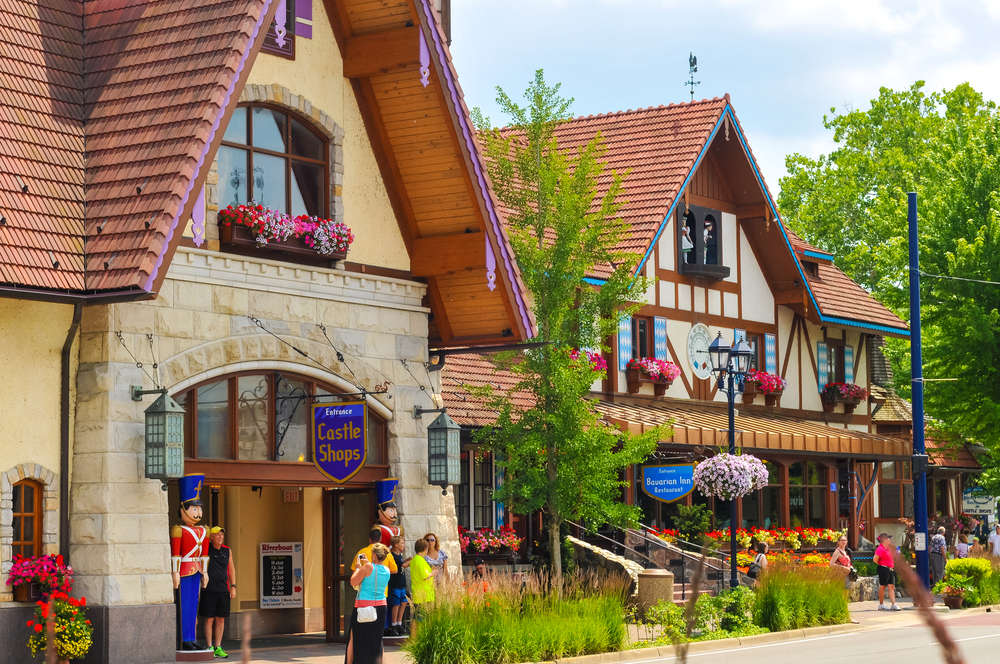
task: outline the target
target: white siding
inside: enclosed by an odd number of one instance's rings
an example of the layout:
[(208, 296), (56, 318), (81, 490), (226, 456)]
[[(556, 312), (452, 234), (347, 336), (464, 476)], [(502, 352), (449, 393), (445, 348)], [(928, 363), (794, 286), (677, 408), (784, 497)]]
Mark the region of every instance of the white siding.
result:
[(723, 264), (731, 268), (730, 276), (725, 279), (726, 282), (737, 283), (739, 276), (736, 268), (737, 260), (737, 220), (735, 215), (729, 213), (723, 212), (721, 225), (722, 239), (722, 248)]
[(658, 285), (659, 287), (659, 306), (669, 309), (676, 308), (675, 287), (673, 282), (660, 281)]
[(753, 252), (745, 236), (741, 235), (740, 269), (742, 286), (742, 311), (744, 319), (763, 323), (774, 324), (774, 299), (767, 282), (757, 262)]
[(722, 294), (719, 290), (709, 289), (708, 294), (708, 314), (717, 316), (722, 314), (722, 303), (721, 298)]
[(657, 247), (658, 257), (658, 268), (671, 271), (675, 269), (675, 233), (672, 228), (672, 222), (668, 221), (665, 224), (660, 236)]

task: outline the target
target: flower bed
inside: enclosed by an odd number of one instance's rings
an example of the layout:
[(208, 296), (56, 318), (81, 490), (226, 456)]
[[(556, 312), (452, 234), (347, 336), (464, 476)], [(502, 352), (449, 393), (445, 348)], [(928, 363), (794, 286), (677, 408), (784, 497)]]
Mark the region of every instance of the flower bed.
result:
[[(835, 543), (847, 531), (838, 531), (830, 529), (822, 529), (798, 527), (791, 529), (780, 528), (776, 529), (738, 529), (736, 535), (738, 544), (744, 548), (749, 548), (753, 542), (765, 542), (773, 546), (777, 543), (787, 543), (793, 551), (801, 548), (803, 543), (814, 546), (821, 540), (826, 540)], [(728, 542), (730, 538), (728, 530), (718, 530), (709, 532), (706, 536), (718, 542)]]
[(246, 205), (230, 206), (218, 212), (218, 219), (222, 232), (222, 243), (238, 246), (262, 248), (271, 247), (286, 253), (298, 253), (334, 260), (343, 260), (355, 237), (345, 223), (304, 215), (293, 217), (282, 212), (252, 202)]

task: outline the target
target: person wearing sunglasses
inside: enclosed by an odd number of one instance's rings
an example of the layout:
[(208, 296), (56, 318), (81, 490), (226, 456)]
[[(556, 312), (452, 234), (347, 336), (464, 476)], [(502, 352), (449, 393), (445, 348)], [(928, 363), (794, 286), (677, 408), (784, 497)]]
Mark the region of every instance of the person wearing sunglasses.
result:
[(428, 551), (426, 557), (428, 563), (432, 569), (441, 571), (436, 572), (436, 582), (440, 583), (443, 578), (447, 576), (447, 566), (448, 554), (440, 549), (440, 539), (433, 533), (427, 533), (423, 538), (428, 544)]

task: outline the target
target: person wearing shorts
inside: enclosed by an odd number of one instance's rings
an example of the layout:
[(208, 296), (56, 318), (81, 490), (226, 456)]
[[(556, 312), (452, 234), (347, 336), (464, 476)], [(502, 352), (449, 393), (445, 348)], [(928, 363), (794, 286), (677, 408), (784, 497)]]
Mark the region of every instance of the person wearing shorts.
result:
[(229, 617), (231, 600), (235, 597), (236, 591), (234, 565), (230, 548), (224, 545), (225, 528), (216, 526), (210, 529), (209, 564), (209, 579), (207, 587), (202, 591), (198, 613), (204, 620), (207, 647), (214, 651), (215, 658), (228, 658), (228, 654), (221, 648), (225, 620)]
[(391, 625), (386, 630), (388, 636), (404, 636), (406, 632), (402, 623), (405, 612), (407, 601), (405, 578), (403, 568), (408, 566), (402, 555), (404, 546), (403, 537), (394, 535), (390, 540), (390, 553), (395, 560), (398, 572), (390, 575), (388, 587), (388, 602)]
[[(896, 603), (895, 590), (896, 578), (894, 568), (894, 558), (890, 535), (883, 533), (878, 536), (879, 545), (873, 556), (873, 561), (876, 565), (879, 581), (879, 603), (878, 610), (902, 611), (902, 608)], [(888, 608), (884, 603), (884, 598), (887, 588), (891, 604)]]

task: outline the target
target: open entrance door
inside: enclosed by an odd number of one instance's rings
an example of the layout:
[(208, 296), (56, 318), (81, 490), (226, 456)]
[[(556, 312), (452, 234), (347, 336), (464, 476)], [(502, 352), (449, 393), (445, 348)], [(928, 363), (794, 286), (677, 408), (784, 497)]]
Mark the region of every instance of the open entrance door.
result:
[(327, 544), (324, 563), (326, 640), (330, 642), (347, 642), (347, 631), (356, 593), (350, 583), (351, 563), (358, 551), (368, 545), (368, 534), (376, 519), (374, 489), (331, 490), (324, 492), (324, 540)]

